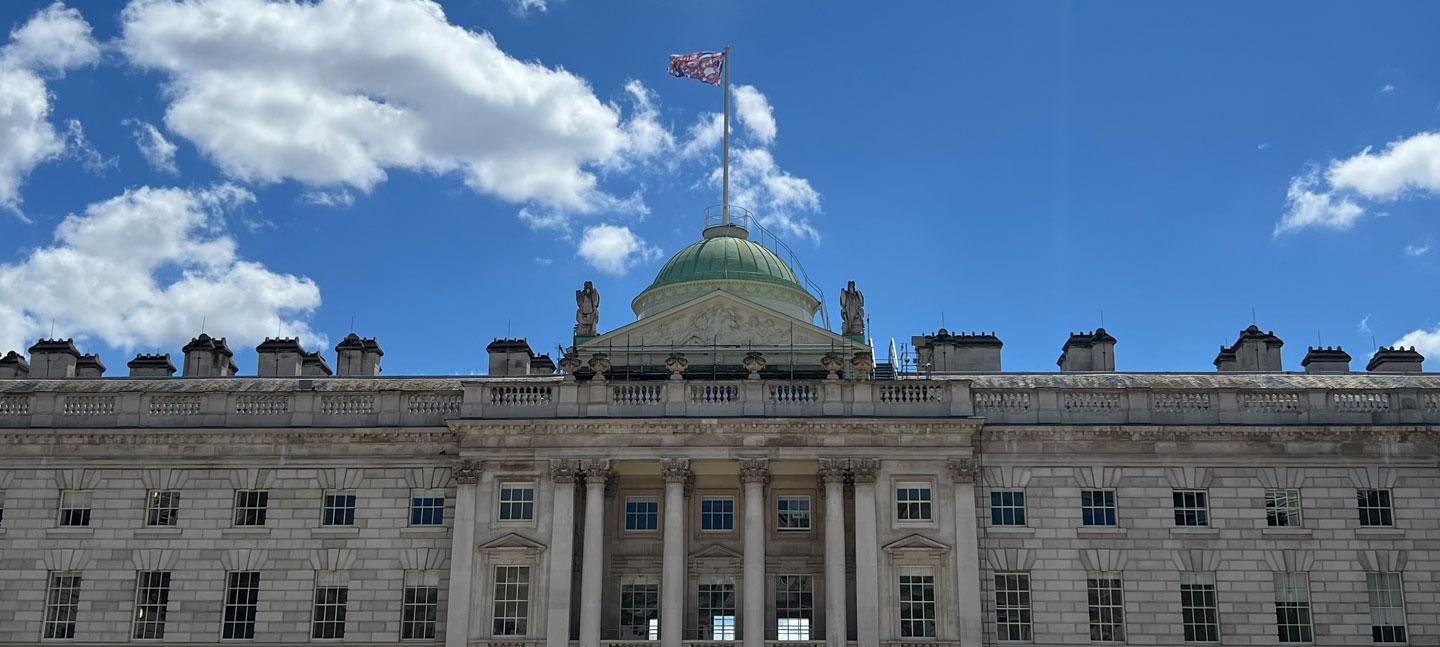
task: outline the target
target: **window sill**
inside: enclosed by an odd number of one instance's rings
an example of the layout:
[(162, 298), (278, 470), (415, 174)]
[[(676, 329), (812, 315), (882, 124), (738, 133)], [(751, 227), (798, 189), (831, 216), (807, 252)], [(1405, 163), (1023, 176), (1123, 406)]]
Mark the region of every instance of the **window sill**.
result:
[(1027, 536), (1033, 535), (1035, 531), (1034, 527), (1022, 526), (987, 526), (985, 529), (988, 535), (1004, 535)]
[(90, 527), (55, 527), (46, 529), (46, 537), (84, 537), (93, 536), (95, 530)]
[(359, 528), (355, 526), (321, 526), (323, 527), (312, 528), (311, 531), (312, 536), (344, 536), (355, 535), (359, 533)]
[(222, 536), (268, 536), (271, 532), (270, 527), (258, 526), (244, 526), (238, 527), (223, 528), (221, 532)]
[(1363, 526), (1356, 529), (1356, 536), (1382, 537), (1401, 536), (1405, 535), (1405, 530), (1401, 528), (1391, 527), (1379, 527), (1373, 526), (1365, 527)]
[(1211, 527), (1176, 527), (1170, 529), (1171, 536), (1188, 536), (1200, 538), (1208, 538), (1220, 536), (1220, 529)]
[(1289, 536), (1298, 537), (1308, 537), (1312, 535), (1312, 529), (1301, 527), (1270, 527), (1268, 526), (1261, 529), (1262, 534), (1268, 536), (1285, 537)]
[(417, 526), (409, 526), (400, 528), (401, 535), (444, 535), (449, 533), (450, 529), (447, 525), (421, 525)]
[(162, 537), (178, 535), (183, 532), (181, 528), (173, 526), (147, 526), (134, 530), (134, 537), (138, 538), (153, 537)]
[(1076, 529), (1077, 536), (1082, 537), (1090, 536), (1097, 537), (1122, 536), (1127, 535), (1127, 529), (1119, 526), (1082, 526)]

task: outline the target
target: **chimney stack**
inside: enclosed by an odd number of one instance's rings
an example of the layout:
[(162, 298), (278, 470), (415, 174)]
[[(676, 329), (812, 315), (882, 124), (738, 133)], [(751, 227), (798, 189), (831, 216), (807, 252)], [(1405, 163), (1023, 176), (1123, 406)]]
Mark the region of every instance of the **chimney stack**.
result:
[(933, 335), (913, 336), (912, 343), (916, 350), (917, 371), (923, 372), (1001, 372), (1001, 350), (1004, 343), (993, 333), (971, 333), (952, 334), (943, 328)]
[(1399, 347), (1380, 347), (1367, 364), (1366, 371), (1374, 373), (1420, 373), (1423, 369), (1424, 356), (1417, 352), (1414, 347), (1407, 348)]
[(24, 356), (12, 350), (6, 353), (4, 357), (0, 359), (0, 378), (25, 378), (29, 376), (29, 365)]
[(76, 377), (83, 378), (97, 378), (102, 377), (106, 368), (101, 361), (98, 354), (82, 354), (77, 361), (76, 366)]
[(339, 376), (373, 377), (381, 374), (381, 358), (384, 354), (375, 338), (362, 338), (352, 332), (345, 337), (335, 348), (337, 355), (337, 372)]
[(256, 374), (260, 377), (298, 377), (302, 375), (302, 364), (307, 353), (299, 343), (297, 338), (266, 338), (256, 349), (258, 358)]
[(534, 357), (530, 363), (530, 374), (535, 375), (551, 375), (555, 373), (556, 369), (556, 364), (548, 354), (542, 354)]
[(1340, 347), (1308, 347), (1306, 355), (1301, 363), (1306, 373), (1313, 374), (1346, 374), (1350, 372), (1351, 356)]
[(229, 348), (225, 338), (212, 338), (203, 332), (183, 347), (184, 364), (182, 373), (184, 377), (233, 377), (238, 370), (233, 361), (233, 354)]
[(313, 352), (306, 352), (302, 354), (301, 376), (316, 376), (320, 377), (333, 375), (333, 372), (327, 361), (319, 351)]
[(129, 376), (133, 378), (166, 378), (173, 377), (177, 368), (172, 364), (169, 353), (163, 354), (139, 354), (127, 364), (129, 371)]
[(1263, 332), (1253, 324), (1241, 332), (1236, 342), (1229, 348), (1222, 347), (1214, 362), (1218, 372), (1282, 372), (1281, 348), (1284, 342), (1272, 332)]
[(1118, 341), (1103, 328), (1098, 328), (1092, 333), (1084, 332), (1071, 334), (1062, 348), (1062, 353), (1057, 362), (1061, 372), (1115, 372), (1114, 347)]
[(489, 366), (488, 375), (495, 377), (529, 375), (535, 356), (527, 341), (521, 337), (516, 339), (494, 339), (486, 348), (489, 358)]
[(29, 349), (30, 354), (31, 377), (38, 379), (51, 379), (72, 378), (77, 376), (77, 365), (80, 361), (81, 355), (75, 346), (72, 339), (41, 339)]

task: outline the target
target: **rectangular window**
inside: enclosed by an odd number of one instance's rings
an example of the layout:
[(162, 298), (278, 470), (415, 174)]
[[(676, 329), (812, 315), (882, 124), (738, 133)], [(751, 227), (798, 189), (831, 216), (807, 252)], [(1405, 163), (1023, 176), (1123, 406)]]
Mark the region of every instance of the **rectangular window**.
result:
[(145, 507), (145, 525), (150, 526), (175, 526), (177, 522), (180, 495), (179, 491), (167, 490), (150, 490), (147, 496)]
[(991, 491), (991, 520), (993, 526), (1022, 526), (1026, 525), (1025, 512), (1025, 495), (1023, 491), (1013, 490)]
[(994, 577), (995, 587), (997, 634), (1001, 641), (1030, 641), (1032, 634), (1032, 617), (1029, 573), (996, 573)]
[(530, 584), (530, 568), (526, 566), (496, 566), (495, 571), (493, 618), (493, 636), (526, 636), (528, 629), (529, 592)]
[(47, 639), (73, 639), (75, 635), (81, 579), (80, 573), (73, 571), (51, 571), (48, 576), (43, 637)]
[(931, 505), (932, 493), (930, 483), (899, 483), (896, 487), (896, 502), (897, 520), (902, 521), (930, 521), (932, 517)]
[(317, 585), (315, 589), (312, 617), (312, 627), (311, 638), (316, 639), (343, 639), (345, 635), (346, 616), (348, 599), (348, 586), (321, 586)]
[(436, 627), (438, 615), (438, 574), (421, 571), (407, 571), (404, 576), (404, 587), (402, 599), (401, 639), (434, 639), (436, 635)]
[(1313, 630), (1309, 590), (1308, 574), (1301, 572), (1275, 574), (1275, 603), (1278, 637), (1280, 643), (1309, 643), (1313, 641)]
[(1117, 526), (1116, 494), (1114, 490), (1083, 490), (1081, 494), (1082, 512), (1082, 523), (1086, 526)]
[(444, 524), (444, 517), (445, 499), (443, 493), (417, 491), (412, 493), (410, 513), (410, 526), (440, 526)]
[(1174, 516), (1176, 526), (1189, 526), (1196, 527), (1209, 525), (1207, 492), (1202, 490), (1175, 490), (1173, 494)]
[(777, 499), (777, 529), (781, 531), (806, 531), (811, 529), (811, 500), (809, 496), (782, 496)]
[(777, 624), (777, 638), (781, 641), (808, 641), (812, 639), (812, 626), (814, 614), (813, 577), (806, 575), (781, 575), (776, 577), (775, 588), (775, 608)]
[(58, 525), (62, 527), (84, 527), (90, 525), (92, 493), (88, 490), (62, 490), (60, 494)]
[(356, 506), (356, 495), (351, 492), (328, 491), (323, 495), (322, 526), (353, 526), (354, 522)]
[(1121, 642), (1125, 640), (1124, 606), (1122, 581), (1118, 574), (1103, 573), (1093, 575), (1087, 578), (1087, 589), (1090, 639), (1094, 641)]
[(698, 594), (698, 612), (700, 627), (700, 640), (736, 640), (735, 586), (731, 583), (700, 583)]
[(246, 640), (254, 638), (260, 581), (260, 573), (255, 571), (243, 571), (226, 573), (224, 608), (221, 639), (229, 640)]
[(1367, 587), (1369, 595), (1372, 629), (1372, 640), (1376, 643), (1403, 643), (1407, 641), (1407, 634), (1401, 573), (1389, 572), (1387, 573), (1367, 573)]
[(1302, 527), (1299, 489), (1267, 489), (1265, 493), (1266, 518), (1268, 527)]
[(628, 497), (626, 501), (625, 518), (625, 531), (655, 531), (658, 527), (658, 499), (651, 497)]
[(511, 483), (505, 483), (500, 485), (499, 521), (531, 521), (534, 517), (534, 488), (533, 484)]
[(164, 639), (165, 626), (170, 588), (171, 573), (162, 571), (139, 571), (137, 578), (133, 631), (132, 636), (136, 639)]
[(620, 639), (625, 640), (659, 640), (659, 630), (659, 585), (652, 582), (622, 584), (620, 591)]
[(935, 586), (933, 573), (901, 573), (898, 581), (900, 633), (901, 637), (910, 638), (933, 638), (937, 636)]
[(257, 490), (236, 490), (234, 504), (234, 526), (264, 526), (266, 522), (268, 503), (268, 492)]
[(1391, 492), (1387, 489), (1359, 489), (1357, 493), (1358, 512), (1361, 526), (1375, 526), (1388, 527), (1393, 525), (1393, 512), (1391, 504)]
[(701, 531), (730, 531), (734, 529), (734, 507), (735, 501), (733, 497), (703, 497), (701, 501)]
[(1188, 642), (1218, 642), (1219, 638), (1218, 609), (1214, 573), (1199, 573), (1187, 572), (1181, 574), (1181, 604), (1184, 639)]

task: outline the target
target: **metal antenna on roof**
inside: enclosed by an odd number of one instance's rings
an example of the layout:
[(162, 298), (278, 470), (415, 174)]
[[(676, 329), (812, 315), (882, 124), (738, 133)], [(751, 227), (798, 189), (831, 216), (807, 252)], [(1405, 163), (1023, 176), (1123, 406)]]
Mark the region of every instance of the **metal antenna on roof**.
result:
[(207, 321), (207, 317), (202, 316), (202, 331), (201, 329), (202, 334), (205, 333), (206, 325)]
[(352, 313), (350, 320), (350, 331), (348, 332), (355, 333), (355, 317)]
[(1252, 309), (1252, 325), (1253, 325), (1257, 324), (1256, 309), (1252, 306), (1251, 311)]
[(1100, 327), (1104, 328), (1105, 324), (1104, 312), (1102, 308), (1100, 311)]
[(50, 334), (49, 336), (52, 340), (54, 337), (55, 320), (53, 317), (51, 322), (50, 329)]

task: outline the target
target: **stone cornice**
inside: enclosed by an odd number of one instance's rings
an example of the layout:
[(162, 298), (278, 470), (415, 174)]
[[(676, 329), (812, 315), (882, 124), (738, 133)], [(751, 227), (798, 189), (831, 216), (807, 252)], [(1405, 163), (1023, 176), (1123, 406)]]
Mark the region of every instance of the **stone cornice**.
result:
[(651, 432), (713, 434), (781, 433), (899, 435), (960, 433), (977, 433), (985, 422), (976, 418), (774, 418), (680, 418), (528, 419), (457, 419), (446, 422), (453, 431), (491, 435), (508, 435), (524, 433), (538, 436), (560, 434), (622, 435)]
[(1056, 441), (1216, 441), (1306, 441), (1355, 442), (1359, 441), (1388, 442), (1421, 441), (1440, 442), (1440, 425), (1401, 425), (1369, 426), (1359, 425), (1289, 426), (1285, 425), (1267, 426), (1243, 425), (1183, 426), (1157, 425), (988, 425), (980, 432), (980, 442), (1037, 440)]
[(407, 445), (420, 443), (450, 445), (458, 448), (463, 435), (446, 428), (361, 428), (336, 429), (292, 428), (220, 429), (71, 429), (35, 428), (0, 431), (0, 445), (69, 446), (141, 446), (164, 445), (275, 445), (279, 444), (312, 445), (392, 444)]

